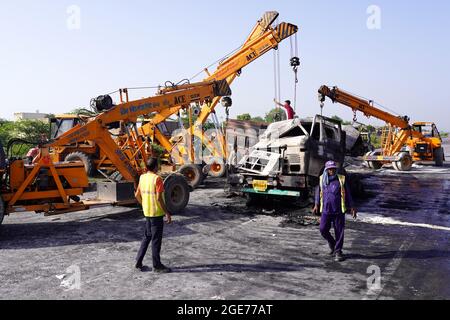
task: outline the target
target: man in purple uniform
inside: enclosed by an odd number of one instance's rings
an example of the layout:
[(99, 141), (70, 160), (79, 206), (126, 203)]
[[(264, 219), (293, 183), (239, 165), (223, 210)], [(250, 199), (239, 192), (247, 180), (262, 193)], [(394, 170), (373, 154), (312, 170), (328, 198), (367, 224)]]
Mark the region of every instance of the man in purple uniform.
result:
[[(349, 186), (345, 176), (337, 174), (337, 165), (333, 160), (326, 163), (324, 173), (320, 178), (320, 182), (316, 189), (315, 200), (315, 206), (313, 210), (314, 214), (322, 213), (320, 228), (321, 235), (328, 241), (330, 249), (330, 255), (335, 257), (335, 261), (340, 262), (345, 260), (342, 252), (344, 241), (345, 217), (345, 213), (350, 212), (355, 220), (357, 216), (357, 210), (354, 208)], [(335, 231), (335, 238), (331, 235), (330, 231), (332, 223)]]

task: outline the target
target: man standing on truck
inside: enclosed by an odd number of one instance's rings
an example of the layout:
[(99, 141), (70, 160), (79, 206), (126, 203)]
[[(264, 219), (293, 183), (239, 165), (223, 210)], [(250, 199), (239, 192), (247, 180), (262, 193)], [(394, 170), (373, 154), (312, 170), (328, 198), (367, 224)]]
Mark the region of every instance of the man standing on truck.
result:
[(145, 218), (145, 233), (137, 257), (135, 268), (145, 272), (147, 268), (143, 266), (143, 260), (151, 241), (152, 245), (153, 271), (159, 273), (167, 273), (172, 271), (162, 264), (160, 258), (160, 254), (162, 242), (164, 222), (164, 216), (166, 217), (168, 225), (172, 222), (170, 213), (168, 212), (164, 202), (164, 187), (162, 178), (157, 175), (158, 167), (158, 159), (154, 158), (150, 158), (146, 164), (148, 172), (140, 176), (139, 184), (135, 193), (136, 198), (142, 205), (143, 211)]
[(290, 100), (286, 100), (284, 105), (279, 102), (275, 99), (274, 98), (274, 102), (281, 107), (284, 107), (286, 111), (287, 116), (287, 120), (291, 120), (294, 119), (295, 113), (295, 112), (291, 105), (291, 101)]
[[(321, 235), (327, 240), (330, 248), (330, 255), (335, 257), (335, 261), (340, 262), (345, 260), (342, 252), (344, 241), (345, 215), (349, 210), (355, 220), (357, 217), (357, 210), (354, 208), (349, 186), (345, 176), (337, 174), (337, 164), (333, 161), (328, 161), (325, 166), (324, 174), (320, 177), (319, 186), (316, 187), (314, 214), (322, 213), (320, 228)], [(335, 231), (335, 238), (331, 235), (330, 231), (332, 223)]]

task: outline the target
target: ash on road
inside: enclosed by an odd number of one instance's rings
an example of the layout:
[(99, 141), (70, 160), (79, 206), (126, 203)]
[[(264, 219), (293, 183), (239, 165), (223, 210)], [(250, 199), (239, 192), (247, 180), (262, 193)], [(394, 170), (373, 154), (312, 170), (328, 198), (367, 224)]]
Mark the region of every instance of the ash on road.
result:
[[(364, 184), (370, 197), (359, 201), (360, 218), (355, 222), (348, 216), (345, 251), (348, 258), (344, 263), (335, 263), (327, 254), (328, 248), (315, 225), (304, 227), (285, 223), (286, 216), (265, 215), (244, 208), (244, 200), (240, 198), (225, 198), (222, 180), (210, 180), (207, 185), (192, 193), (190, 204), (184, 214), (174, 217), (174, 224), (166, 227), (163, 248), (163, 262), (173, 268), (174, 273), (161, 275), (137, 272), (132, 268), (143, 230), (143, 219), (141, 211), (132, 208), (108, 207), (53, 217), (46, 217), (30, 213), (19, 213), (6, 217), (0, 233), (0, 299), (345, 299), (450, 299), (450, 197), (450, 167), (438, 168), (419, 164), (410, 172), (401, 174), (387, 168), (373, 173), (365, 169), (355, 169), (364, 179)], [(80, 271), (80, 289), (68, 289), (67, 280), (78, 267)], [(382, 273), (379, 287), (373, 277), (378, 269)], [(149, 253), (146, 262), (151, 263)]]

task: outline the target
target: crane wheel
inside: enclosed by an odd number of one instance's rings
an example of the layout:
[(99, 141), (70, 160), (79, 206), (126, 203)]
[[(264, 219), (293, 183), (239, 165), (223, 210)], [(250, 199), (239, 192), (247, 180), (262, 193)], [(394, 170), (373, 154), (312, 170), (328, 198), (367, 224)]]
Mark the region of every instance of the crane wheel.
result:
[(393, 168), (398, 171), (401, 171), (397, 164), (397, 162), (392, 162)]
[(435, 166), (440, 167), (442, 167), (444, 164), (444, 150), (441, 146), (433, 151), (433, 155), (435, 162)]
[(3, 200), (0, 194), (0, 225), (2, 224), (4, 217), (6, 208), (5, 207), (4, 201)]
[(378, 161), (369, 161), (368, 164), (369, 162), (369, 167), (372, 169), (377, 170), (381, 169), (383, 165), (384, 164)]
[(165, 193), (164, 191), (165, 199), (165, 204), (167, 209), (171, 214), (175, 214), (179, 213), (184, 210), (187, 205), (189, 201), (190, 195), (190, 188), (184, 176), (176, 173), (169, 176), (165, 179), (164, 183)]
[(213, 165), (212, 163), (210, 169), (209, 174), (210, 176), (219, 178), (224, 177), (224, 176), (226, 172), (226, 168), (225, 164), (221, 163), (214, 162)]
[(401, 159), (402, 160), (397, 161), (394, 167), (399, 171), (410, 171), (412, 167), (413, 162), (412, 158), (409, 154), (405, 154)]
[(204, 176), (200, 167), (200, 166), (193, 164), (185, 164), (177, 171), (185, 177), (188, 183), (191, 187), (195, 189), (196, 188), (203, 182)]
[(73, 162), (80, 161), (83, 163), (86, 172), (89, 177), (93, 177), (94, 175), (95, 170), (94, 169), (94, 165), (92, 160), (87, 154), (83, 152), (78, 151), (68, 154), (65, 158), (65, 162)]

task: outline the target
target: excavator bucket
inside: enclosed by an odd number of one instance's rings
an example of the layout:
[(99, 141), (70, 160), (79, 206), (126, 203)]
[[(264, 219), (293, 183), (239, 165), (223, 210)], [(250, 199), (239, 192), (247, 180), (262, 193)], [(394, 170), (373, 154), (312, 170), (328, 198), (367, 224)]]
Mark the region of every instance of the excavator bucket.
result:
[(278, 18), (279, 14), (278, 12), (274, 11), (269, 11), (265, 13), (262, 18), (258, 21), (260, 26), (263, 30), (263, 32), (266, 32), (269, 28), (275, 21)]
[(299, 28), (295, 25), (288, 23), (282, 22), (284, 23), (280, 23), (275, 29), (275, 36), (278, 42), (280, 42), (285, 39), (291, 36), (296, 33), (297, 33), (298, 29)]
[(214, 91), (215, 96), (220, 97), (226, 96), (230, 96), (232, 94), (231, 89), (227, 81), (225, 80), (220, 80), (215, 82)]

